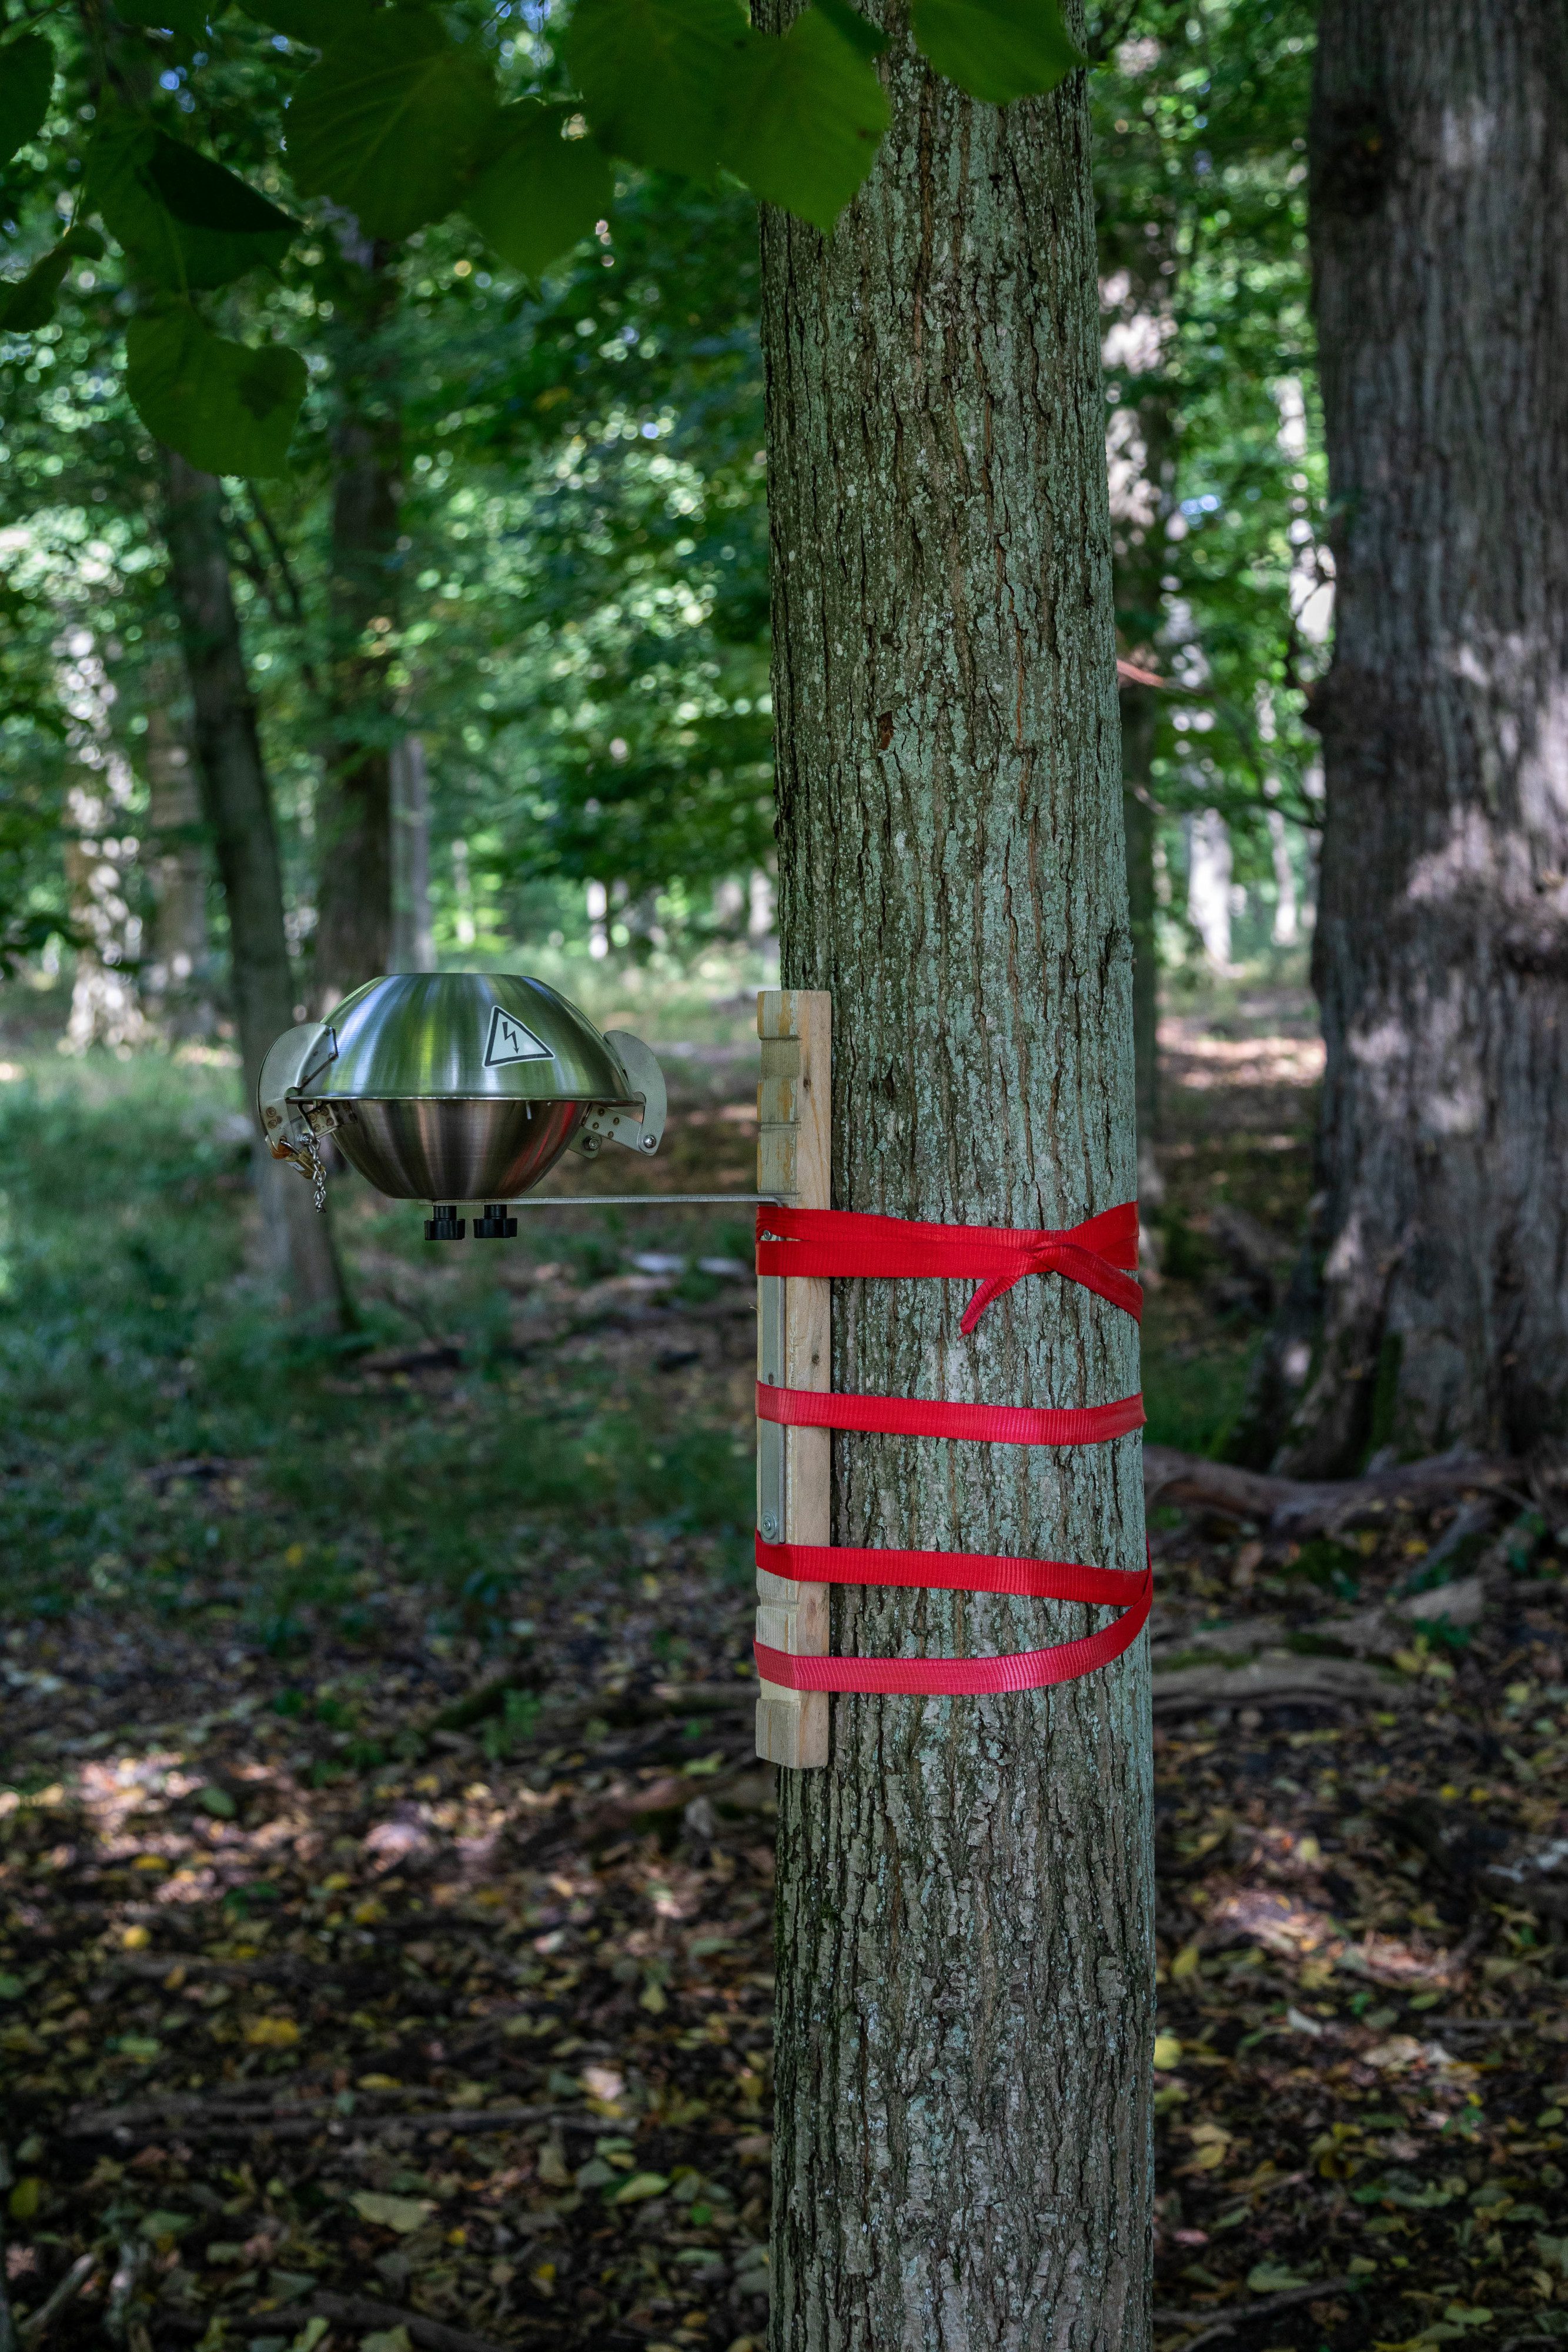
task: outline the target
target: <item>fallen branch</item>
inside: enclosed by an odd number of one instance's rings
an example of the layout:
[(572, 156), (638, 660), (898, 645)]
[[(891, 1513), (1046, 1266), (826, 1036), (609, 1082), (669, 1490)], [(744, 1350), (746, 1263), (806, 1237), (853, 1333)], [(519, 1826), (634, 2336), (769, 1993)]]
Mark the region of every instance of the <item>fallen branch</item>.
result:
[(1256, 1659), (1239, 1666), (1205, 1665), (1155, 1671), (1152, 1676), (1155, 1713), (1167, 1715), (1194, 1712), (1218, 1705), (1231, 1706), (1288, 1703), (1388, 1706), (1411, 1703), (1417, 1694), (1417, 1685), (1409, 1678), (1394, 1679), (1358, 1663), (1319, 1656), (1288, 1656)]
[(1265, 1527), (1272, 1537), (1295, 1538), (1336, 1531), (1380, 1517), (1404, 1504), (1418, 1509), (1476, 1490), (1523, 1491), (1527, 1483), (1524, 1465), (1517, 1461), (1487, 1457), (1458, 1450), (1358, 1478), (1336, 1481), (1303, 1482), (1244, 1469), (1159, 1445), (1144, 1446), (1145, 1500), (1213, 1510)]
[(170, 2131), (187, 2140), (267, 2135), (276, 2138), (308, 2138), (327, 2128), (352, 2137), (400, 2128), (417, 2134), (517, 2129), (537, 2122), (598, 2132), (603, 2119), (545, 2105), (408, 2111), (397, 2109), (347, 2115), (332, 2101), (289, 2106), (243, 2110), (182, 2107), (172, 2099), (166, 2106), (149, 2102), (120, 2110), (81, 2111), (66, 2122), (64, 2135), (75, 2138), (118, 2137), (141, 2131)]
[[(498, 2342), (374, 2299), (318, 2291), (307, 2301), (289, 2306), (289, 2322), (316, 2316), (348, 2329), (390, 2331), (401, 2326), (413, 2342), (432, 2352), (511, 2352)], [(565, 2324), (530, 2315), (528, 2324), (531, 2329)], [(252, 2314), (253, 2320), (272, 2319), (277, 2315), (271, 2312)]]
[(1271, 2315), (1311, 2300), (1356, 2289), (1362, 2282), (1348, 2274), (1322, 2282), (1315, 2282), (1246, 2304), (1235, 2305), (1221, 2315), (1210, 2312), (1186, 2313), (1155, 2309), (1152, 2315), (1156, 2324), (1197, 2327), (1199, 2332), (1187, 2339), (1179, 2352), (1197, 2352), (1196, 2347), (1233, 2332), (1239, 2325)]
[(78, 2257), (41, 2305), (16, 2323), (16, 2332), (18, 2344), (27, 2345), (39, 2339), (57, 2315), (87, 2282), (98, 2266), (99, 2257), (94, 2250)]

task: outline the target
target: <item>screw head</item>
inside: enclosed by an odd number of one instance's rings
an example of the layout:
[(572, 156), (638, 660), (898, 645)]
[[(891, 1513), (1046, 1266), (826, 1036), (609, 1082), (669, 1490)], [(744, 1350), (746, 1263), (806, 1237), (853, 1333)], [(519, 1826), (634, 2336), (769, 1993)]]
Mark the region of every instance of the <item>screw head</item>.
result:
[(762, 1517), (762, 1531), (765, 1537), (770, 1540), (777, 1537), (779, 1525), (777, 1516), (770, 1511)]

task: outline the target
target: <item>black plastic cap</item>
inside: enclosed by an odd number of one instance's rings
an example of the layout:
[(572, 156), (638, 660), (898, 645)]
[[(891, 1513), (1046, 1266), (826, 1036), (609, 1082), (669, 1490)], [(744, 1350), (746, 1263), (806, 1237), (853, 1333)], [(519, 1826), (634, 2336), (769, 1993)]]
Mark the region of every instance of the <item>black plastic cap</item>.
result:
[(424, 1230), (428, 1241), (459, 1241), (465, 1237), (466, 1222), (456, 1214), (456, 1204), (434, 1203), (434, 1216), (425, 1222)]
[(511, 1238), (516, 1236), (517, 1229), (517, 1219), (507, 1214), (507, 1203), (486, 1202), (484, 1216), (475, 1221), (474, 1233), (476, 1238)]

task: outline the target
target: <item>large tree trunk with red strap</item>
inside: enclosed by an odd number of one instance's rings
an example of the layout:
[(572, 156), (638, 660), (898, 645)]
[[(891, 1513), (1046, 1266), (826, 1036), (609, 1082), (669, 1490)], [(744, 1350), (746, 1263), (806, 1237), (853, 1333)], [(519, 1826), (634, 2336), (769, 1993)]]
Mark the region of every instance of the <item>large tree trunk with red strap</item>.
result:
[(1320, 1138), (1323, 1338), (1282, 1461), (1302, 1475), (1343, 1471), (1385, 1441), (1412, 1455), (1461, 1444), (1521, 1454), (1568, 1416), (1568, 416), (1563, 393), (1568, 372), (1568, 92), (1559, 0), (1492, 0), (1478, 10), (1438, 0), (1327, 0), (1322, 19), (1311, 154), (1316, 297), (1338, 577), (1335, 661), (1313, 707), (1323, 734), (1328, 803), (1314, 963), (1329, 1054)]
[[(784, 983), (832, 992), (834, 1205), (952, 1223), (1066, 1227), (1135, 1195), (1131, 985), (1087, 112), (1082, 84), (1001, 110), (972, 103), (921, 67), (887, 5), (894, 127), (870, 183), (831, 241), (774, 212), (763, 223)], [(1143, 1643), (1103, 1672), (1048, 1691), (958, 1699), (836, 1696), (828, 1768), (780, 1776), (774, 2343), (793, 2352), (999, 2352), (1005, 2347), (1135, 2352), (1147, 2344), (1153, 1993), (1147, 1671)], [(1135, 1571), (1144, 1560), (1138, 1438), (1064, 1451), (843, 1433), (834, 1436), (834, 1541), (1040, 1556)], [(1135, 1325), (1085, 1288), (1031, 1275), (961, 1336), (968, 1282), (838, 1282), (832, 1386), (877, 1394), (1073, 1408), (1137, 1389)], [(974, 1655), (1033, 1649), (1103, 1623), (1103, 1612), (998, 1595), (865, 1589), (834, 1595), (833, 1650), (860, 1655)]]

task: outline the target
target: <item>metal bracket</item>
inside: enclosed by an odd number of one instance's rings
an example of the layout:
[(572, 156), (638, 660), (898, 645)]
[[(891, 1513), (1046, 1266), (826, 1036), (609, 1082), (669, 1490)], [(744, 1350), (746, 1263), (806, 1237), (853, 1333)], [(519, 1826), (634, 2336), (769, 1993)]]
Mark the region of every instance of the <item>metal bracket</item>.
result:
[(624, 1102), (590, 1104), (571, 1147), (583, 1157), (594, 1158), (605, 1141), (614, 1141), (646, 1156), (655, 1152), (662, 1139), (667, 1117), (667, 1097), (664, 1078), (657, 1060), (644, 1042), (629, 1033), (611, 1030), (604, 1037), (624, 1069), (634, 1091)]
[(274, 1157), (287, 1160), (297, 1157), (297, 1148), (310, 1141), (312, 1126), (299, 1095), (337, 1056), (337, 1040), (331, 1025), (315, 1021), (292, 1027), (276, 1041), (264, 1060), (257, 1082), (258, 1111), (263, 1132)]

